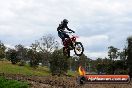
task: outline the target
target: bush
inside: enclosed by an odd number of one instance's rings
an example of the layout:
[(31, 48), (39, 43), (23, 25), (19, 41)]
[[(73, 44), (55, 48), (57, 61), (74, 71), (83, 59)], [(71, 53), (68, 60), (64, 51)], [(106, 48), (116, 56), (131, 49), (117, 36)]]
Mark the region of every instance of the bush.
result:
[(128, 70), (125, 70), (119, 69), (115, 71), (115, 74), (122, 75), (127, 75), (128, 74)]
[(68, 59), (67, 58), (63, 56), (62, 50), (55, 50), (52, 54), (50, 58), (50, 70), (52, 74), (52, 75), (56, 75), (60, 76), (61, 75), (65, 75), (67, 72), (69, 67), (68, 63)]
[(20, 60), (19, 65), (19, 66), (23, 66), (27, 63), (23, 60)]
[(7, 58), (11, 58), (10, 59), (12, 63), (13, 64), (17, 64), (15, 63), (19, 62), (18, 57), (17, 59), (17, 54), (16, 50), (10, 50), (9, 57)]
[(35, 51), (34, 51), (31, 49), (30, 48), (27, 54), (29, 59), (30, 57), (30, 66), (35, 68), (38, 67), (39, 63), (39, 53)]

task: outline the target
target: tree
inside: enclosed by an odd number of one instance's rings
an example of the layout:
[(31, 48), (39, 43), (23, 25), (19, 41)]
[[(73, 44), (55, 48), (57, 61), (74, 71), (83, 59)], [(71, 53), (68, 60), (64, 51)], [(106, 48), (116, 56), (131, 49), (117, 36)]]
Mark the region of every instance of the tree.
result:
[(117, 59), (118, 55), (119, 57), (119, 52), (118, 51), (119, 49), (112, 46), (108, 47), (109, 51), (108, 50), (108, 55), (111, 60)]
[(27, 61), (28, 57), (27, 59), (27, 48), (26, 48), (22, 45), (20, 44), (15, 46), (15, 50), (17, 51), (17, 58), (20, 60)]
[(68, 58), (70, 61), (70, 70), (74, 71), (78, 69), (77, 57), (71, 56), (72, 57)]
[(116, 68), (115, 73), (116, 74), (128, 74), (127, 67), (127, 65), (126, 65), (124, 60), (116, 60), (118, 61), (114, 61), (116, 62), (114, 63)]
[(104, 64), (100, 63), (99, 62), (96, 66), (97, 72), (98, 74), (102, 74), (104, 68)]
[(128, 46), (127, 49), (127, 56), (128, 54), (127, 61), (128, 66), (129, 70), (129, 74), (131, 78), (132, 76), (132, 36), (129, 36), (127, 39)]
[(121, 60), (125, 61), (126, 59), (126, 57), (125, 50), (124, 50), (120, 52), (119, 53), (120, 60)]
[(97, 73), (100, 74), (103, 72), (104, 65), (103, 64), (103, 59), (102, 58), (99, 58), (95, 61), (97, 62), (96, 65)]
[(0, 41), (0, 59), (4, 58), (5, 56), (5, 52), (6, 48), (4, 44)]
[(87, 63), (87, 59), (88, 60), (86, 55), (84, 54), (82, 54), (79, 58), (79, 64), (86, 68)]
[(19, 61), (17, 57), (17, 51), (14, 49), (8, 48), (5, 53), (6, 53), (6, 59), (10, 61), (11, 61), (12, 64), (15, 64)]
[(119, 57), (119, 52), (118, 51), (119, 49), (112, 46), (108, 47), (109, 51), (108, 50), (108, 55), (111, 61), (111, 66), (112, 64), (111, 68), (112, 66), (112, 73), (113, 75), (115, 71), (114, 60), (117, 59), (118, 55)]
[(30, 60), (30, 66), (36, 68), (37, 67), (39, 62), (41, 58), (41, 54), (39, 52), (35, 51), (32, 49), (28, 49), (27, 55)]
[(67, 71), (69, 67), (68, 59), (64, 56), (63, 55), (62, 49), (60, 50), (55, 50), (50, 56), (50, 62), (49, 60), (50, 64), (50, 70), (53, 76), (54, 75), (59, 75), (57, 76), (64, 75), (66, 72), (67, 74)]
[(51, 35), (51, 34), (47, 34), (49, 35), (44, 36), (38, 41), (35, 42), (36, 45), (41, 52), (43, 52), (44, 55), (45, 53), (43, 60), (43, 64), (48, 65), (49, 61), (49, 56), (54, 50), (58, 48), (59, 43), (56, 41), (55, 40), (54, 36)]

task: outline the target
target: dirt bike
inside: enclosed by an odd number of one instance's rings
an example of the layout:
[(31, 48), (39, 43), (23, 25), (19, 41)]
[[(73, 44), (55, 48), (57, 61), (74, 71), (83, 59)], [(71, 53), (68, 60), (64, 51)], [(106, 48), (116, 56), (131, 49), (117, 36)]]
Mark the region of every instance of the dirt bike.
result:
[[(74, 52), (77, 56), (81, 56), (83, 54), (84, 50), (84, 48), (81, 42), (77, 42), (76, 39), (77, 38), (79, 37), (77, 36), (72, 35), (72, 37), (68, 38), (67, 37), (63, 43), (64, 47), (63, 48), (63, 54), (69, 58), (70, 56), (70, 50), (74, 50)], [(73, 32), (67, 32), (71, 34)], [(71, 44), (72, 44), (72, 45), (71, 46)]]

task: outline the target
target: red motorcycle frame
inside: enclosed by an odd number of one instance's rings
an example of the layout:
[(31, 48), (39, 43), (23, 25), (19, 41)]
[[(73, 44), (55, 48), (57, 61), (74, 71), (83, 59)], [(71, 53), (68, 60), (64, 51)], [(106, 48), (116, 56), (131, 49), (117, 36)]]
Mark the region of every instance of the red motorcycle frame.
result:
[[(78, 37), (79, 36), (75, 36), (73, 34), (71, 38), (66, 38), (63, 44), (64, 45), (63, 50), (63, 54), (68, 57), (70, 57), (70, 50), (74, 50), (74, 51), (77, 56), (81, 56), (83, 54), (84, 50), (84, 48), (81, 42), (77, 42), (76, 40)], [(72, 47), (71, 45), (72, 42)]]

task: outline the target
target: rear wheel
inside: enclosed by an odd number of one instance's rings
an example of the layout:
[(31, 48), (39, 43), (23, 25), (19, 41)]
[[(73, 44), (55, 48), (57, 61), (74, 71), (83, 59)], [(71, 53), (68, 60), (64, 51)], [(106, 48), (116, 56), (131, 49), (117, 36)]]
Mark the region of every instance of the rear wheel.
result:
[(74, 51), (77, 56), (81, 56), (83, 54), (84, 50), (84, 48), (81, 42), (75, 42), (74, 49)]
[(63, 47), (63, 55), (67, 57), (68, 59), (70, 56), (70, 49), (69, 49), (65, 47)]

